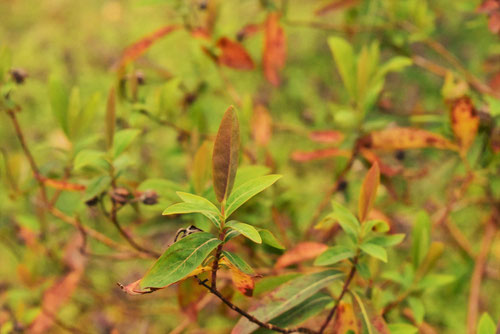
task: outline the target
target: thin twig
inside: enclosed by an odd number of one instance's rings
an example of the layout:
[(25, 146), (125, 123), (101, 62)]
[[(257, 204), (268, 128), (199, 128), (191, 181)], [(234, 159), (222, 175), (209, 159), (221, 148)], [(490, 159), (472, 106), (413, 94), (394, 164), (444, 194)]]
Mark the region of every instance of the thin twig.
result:
[(319, 333), (310, 329), (301, 327), (288, 329), (277, 326), (270, 323), (263, 322), (259, 320), (250, 314), (240, 308), (227, 299), (216, 289), (207, 284), (206, 281), (203, 281), (196, 276), (195, 277), (198, 281), (198, 283), (206, 288), (213, 294), (216, 296), (230, 308), (243, 316), (250, 321), (265, 329), (271, 330), (282, 333), (300, 333), (317, 334)]

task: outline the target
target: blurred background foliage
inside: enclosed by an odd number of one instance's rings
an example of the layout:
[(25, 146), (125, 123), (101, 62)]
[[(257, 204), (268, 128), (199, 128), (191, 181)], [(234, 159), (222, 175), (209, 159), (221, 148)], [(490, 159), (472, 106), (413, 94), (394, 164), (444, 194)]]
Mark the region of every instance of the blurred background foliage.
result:
[[(328, 9), (332, 1), (262, 0), (221, 1), (187, 0), (44, 1), (0, 0), (0, 63), (2, 106), (14, 103), (23, 110), (15, 113), (42, 176), (85, 186), (85, 191), (70, 191), (47, 188), (57, 210), (121, 244), (120, 252), (88, 236), (84, 260), (74, 260), (79, 227), (69, 226), (41, 206), (38, 186), (6, 112), (0, 115), (0, 324), (2, 334), (24, 330), (40, 317), (47, 289), (60, 287), (46, 331), (84, 333), (159, 333), (171, 331), (194, 333), (227, 333), (238, 317), (212, 299), (195, 316), (180, 305), (191, 303), (185, 294), (200, 298), (195, 286), (182, 286), (139, 297), (126, 296), (115, 283), (135, 281), (152, 262), (132, 252), (108, 218), (112, 190), (109, 165), (130, 202), (118, 211), (121, 224), (128, 233), (159, 252), (171, 244), (178, 229), (193, 223), (205, 230), (211, 226), (200, 217), (161, 217), (162, 210), (178, 200), (175, 191), (191, 191), (215, 198), (209, 181), (197, 188), (192, 176), (210, 162), (194, 158), (204, 140), (211, 141), (225, 109), (232, 104), (237, 107), (242, 131), (241, 175), (260, 175), (270, 170), (285, 176), (274, 188), (245, 205), (236, 218), (272, 230), (289, 249), (303, 240), (333, 243), (331, 234), (309, 228), (326, 213), (318, 207), (350, 160), (341, 154), (318, 160), (317, 150), (330, 148), (332, 144), (310, 139), (313, 131), (338, 131), (344, 139), (332, 146), (351, 152), (360, 136), (397, 125), (428, 130), (451, 140), (454, 136), (449, 114), (450, 100), (468, 94), (480, 116), (480, 127), (470, 149), (462, 157), (455, 152), (428, 147), (416, 150), (388, 150), (377, 157), (400, 172), (384, 176), (376, 204), (377, 212), (390, 221), (392, 231), (409, 234), (401, 246), (390, 253), (389, 264), (372, 263), (373, 279), (365, 283), (376, 307), (383, 307), (406, 291), (411, 274), (412, 231), (418, 219), (431, 221), (431, 239), (445, 245), (424, 288), (413, 293), (386, 316), (389, 320), (411, 322), (404, 312), (409, 307), (416, 326), (429, 325), (439, 333), (465, 333), (472, 277), (487, 222), (498, 209), (500, 186), (498, 143), (500, 112), (500, 41), (488, 28), (490, 14), (477, 12), (481, 1), (422, 0), (340, 1), (338, 8)], [(278, 86), (268, 82), (262, 69), (264, 32), (243, 36), (240, 31), (249, 24), (262, 24), (271, 12), (279, 12), (286, 39), (287, 55)], [(480, 291), (479, 308), (497, 319), (500, 315), (500, 243), (495, 231)], [(215, 41), (222, 37), (240, 41), (256, 65), (252, 70), (233, 69), (214, 60), (219, 54)], [(342, 186), (334, 188), (333, 198), (355, 209), (363, 176), (371, 163), (362, 157), (355, 160)], [(281, 252), (269, 247), (256, 247), (241, 239), (235, 246), (263, 277), (289, 272), (270, 269)], [(168, 24), (184, 27), (155, 41), (150, 49), (120, 73), (115, 67), (127, 46)], [(116, 84), (116, 142), (123, 146), (106, 161), (108, 91)], [(193, 30), (214, 21), (210, 38), (195, 38)], [(159, 196), (156, 205), (141, 204), (145, 190), (154, 190)], [(21, 85), (16, 85), (8, 72), (11, 68), (29, 74)], [(74, 290), (60, 282), (71, 272), (80, 272)], [(372, 81), (358, 74), (362, 66), (371, 66)], [(251, 301), (235, 292), (234, 302), (248, 305)], [(310, 158), (301, 157), (300, 152), (317, 152)], [(88, 205), (97, 194), (99, 205)]]

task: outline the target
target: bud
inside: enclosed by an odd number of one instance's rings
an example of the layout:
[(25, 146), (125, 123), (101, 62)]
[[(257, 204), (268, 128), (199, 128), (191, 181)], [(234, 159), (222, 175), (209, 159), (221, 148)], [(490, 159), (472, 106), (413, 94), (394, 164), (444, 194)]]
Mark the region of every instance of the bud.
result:
[(130, 193), (126, 188), (120, 187), (112, 190), (110, 194), (112, 200), (116, 203), (123, 204), (127, 203), (130, 198)]
[(140, 199), (143, 204), (148, 205), (154, 205), (158, 203), (158, 194), (153, 190), (146, 190), (140, 195)]
[(11, 69), (9, 72), (13, 81), (17, 84), (23, 84), (25, 80), (28, 76), (28, 73), (23, 69), (18, 68), (16, 69)]
[(85, 204), (90, 207), (95, 206), (98, 202), (99, 200), (97, 196), (94, 197), (86, 201)]

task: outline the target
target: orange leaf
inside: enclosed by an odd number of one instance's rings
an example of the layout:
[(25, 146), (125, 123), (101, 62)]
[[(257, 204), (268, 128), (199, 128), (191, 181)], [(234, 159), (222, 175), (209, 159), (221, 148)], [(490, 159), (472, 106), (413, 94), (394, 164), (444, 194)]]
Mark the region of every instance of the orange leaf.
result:
[(373, 164), (373, 163), (377, 162), (379, 166), (381, 174), (391, 177), (396, 175), (402, 172), (403, 168), (400, 166), (393, 167), (386, 164), (372, 151), (365, 149), (360, 149), (360, 154), (367, 160), (371, 163)]
[(334, 322), (334, 326), (333, 333), (344, 334), (349, 333), (354, 334), (358, 334), (359, 330), (352, 304), (344, 302), (340, 302), (337, 311), (336, 318)]
[(332, 11), (339, 10), (339, 9), (352, 7), (358, 4), (360, 0), (336, 0), (323, 6), (317, 10), (315, 11), (315, 15), (319, 16), (324, 15)]
[(122, 69), (129, 63), (136, 60), (138, 58), (150, 48), (152, 44), (161, 38), (180, 27), (173, 25), (169, 25), (161, 28), (146, 36), (142, 38), (138, 41), (126, 48), (117, 64), (116, 68)]
[(56, 189), (60, 190), (73, 191), (82, 191), (86, 189), (86, 186), (84, 185), (79, 184), (71, 183), (64, 181), (46, 178), (42, 176), (37, 177), (47, 186)]
[(343, 133), (342, 133), (338, 131), (330, 130), (327, 130), (323, 131), (314, 131), (310, 132), (309, 137), (312, 140), (317, 142), (326, 143), (337, 143), (342, 141), (344, 137)]
[(212, 172), (214, 189), (218, 201), (221, 202), (228, 197), (231, 192), (234, 182), (238, 163), (239, 143), (239, 125), (235, 110), (231, 105), (226, 111), (221, 121), (214, 145), (212, 160), (213, 174)]
[(328, 247), (327, 245), (321, 243), (313, 242), (303, 242), (298, 244), (293, 248), (289, 250), (279, 257), (275, 265), (275, 268), (278, 269), (284, 268), (290, 265), (313, 259), (324, 252)]
[(284, 31), (279, 22), (279, 14), (274, 12), (269, 14), (265, 23), (265, 38), (264, 43), (263, 66), (265, 76), (270, 83), (276, 86), (280, 84), (279, 72), (284, 67), (286, 58), (286, 38)]
[(472, 144), (476, 136), (479, 125), (479, 117), (469, 97), (464, 97), (454, 100), (450, 115), (452, 129), (460, 144), (461, 152), (462, 154), (466, 153), (469, 148)]
[(352, 152), (335, 148), (328, 148), (309, 152), (300, 151), (296, 151), (292, 153), (292, 159), (299, 162), (303, 162), (328, 158), (337, 156), (350, 157)]
[(218, 40), (216, 45), (221, 51), (221, 55), (217, 59), (218, 63), (226, 66), (231, 68), (243, 70), (251, 70), (255, 67), (254, 63), (252, 59), (248, 53), (241, 44), (233, 41), (226, 37), (223, 37)]
[(269, 112), (266, 107), (261, 104), (257, 104), (254, 108), (251, 123), (252, 121), (252, 135), (258, 145), (263, 146), (267, 146), (271, 138), (272, 132), (272, 119)]
[(253, 295), (253, 291), (255, 286), (255, 282), (253, 277), (243, 272), (225, 258), (220, 259), (220, 264), (227, 266), (231, 270), (232, 281), (235, 287), (244, 295), (250, 297)]
[(372, 207), (376, 197), (377, 187), (378, 189), (380, 178), (380, 173), (379, 166), (377, 162), (375, 162), (370, 169), (366, 175), (362, 184), (359, 202), (359, 208), (358, 215), (361, 222), (363, 222), (367, 216)]
[(441, 136), (425, 130), (412, 128), (395, 127), (379, 131), (373, 132), (361, 138), (358, 143), (362, 148), (384, 150), (388, 151), (397, 150), (413, 149), (431, 147), (440, 149), (457, 150), (457, 145), (445, 138)]
[(262, 29), (262, 25), (258, 24), (249, 24), (245, 26), (237, 33), (237, 37), (238, 41), (241, 41), (245, 39), (254, 35)]

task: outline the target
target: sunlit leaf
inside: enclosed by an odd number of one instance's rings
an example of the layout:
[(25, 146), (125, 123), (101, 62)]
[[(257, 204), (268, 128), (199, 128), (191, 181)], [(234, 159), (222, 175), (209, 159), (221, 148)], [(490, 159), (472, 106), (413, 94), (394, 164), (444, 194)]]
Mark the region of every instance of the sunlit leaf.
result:
[(366, 242), (367, 243), (362, 243), (360, 246), (361, 250), (367, 254), (384, 262), (387, 262), (387, 251), (381, 246), (372, 243)]
[(362, 185), (361, 190), (359, 201), (359, 209), (358, 213), (359, 219), (362, 223), (365, 220), (375, 201), (376, 195), (380, 180), (380, 173), (378, 163), (374, 163), (370, 169), (367, 173), (365, 177)]
[(477, 329), (477, 334), (494, 334), (498, 331), (496, 331), (496, 326), (494, 322), (488, 313), (483, 313), (481, 317), (480, 318)]
[(281, 178), (281, 175), (265, 175), (246, 182), (235, 189), (233, 193), (229, 197), (226, 204), (225, 217), (229, 217), (233, 212), (250, 199), (267, 188), (274, 184), (277, 180)]
[(236, 173), (238, 163), (239, 143), (239, 126), (237, 117), (234, 109), (231, 105), (226, 111), (220, 124), (218, 132), (215, 140), (212, 158), (214, 191), (215, 191), (218, 202), (223, 202), (231, 193)]
[(343, 260), (353, 257), (355, 255), (354, 251), (347, 247), (342, 245), (338, 245), (329, 248), (325, 251), (315, 260), (314, 264), (320, 266), (332, 265)]

